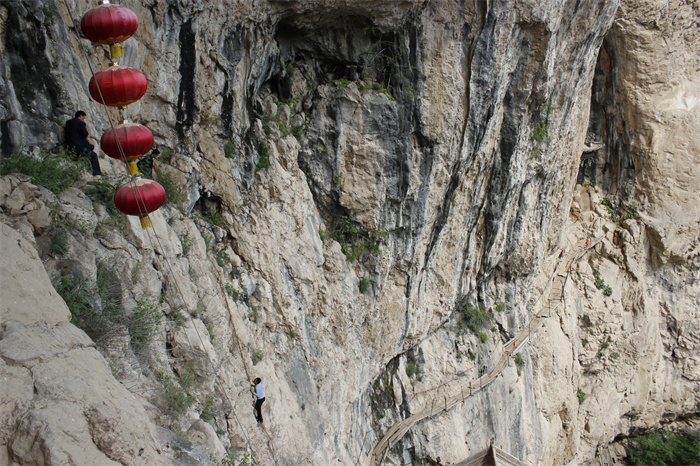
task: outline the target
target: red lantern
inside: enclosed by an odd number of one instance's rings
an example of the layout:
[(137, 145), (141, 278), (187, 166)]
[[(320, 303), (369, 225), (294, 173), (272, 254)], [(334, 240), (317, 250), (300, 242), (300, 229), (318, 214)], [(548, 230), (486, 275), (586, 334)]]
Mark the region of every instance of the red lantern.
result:
[(135, 13), (127, 7), (120, 5), (113, 5), (108, 3), (101, 5), (86, 12), (82, 18), (80, 26), (83, 35), (91, 41), (94, 42), (107, 45), (124, 41), (132, 36), (136, 31), (138, 27), (138, 19)]
[(142, 98), (146, 92), (148, 83), (144, 75), (140, 71), (135, 68), (113, 65), (106, 71), (96, 73), (91, 79), (89, 83), (89, 92), (93, 99), (100, 103), (110, 106), (120, 107), (122, 108)]
[(148, 214), (155, 211), (161, 207), (165, 201), (166, 196), (164, 188), (157, 182), (147, 179), (139, 179), (129, 182), (117, 189), (114, 198), (115, 206), (123, 213), (127, 215), (139, 216), (141, 220), (141, 224), (144, 229), (150, 227), (151, 223)]
[(153, 146), (154, 142), (154, 138), (152, 133), (146, 126), (130, 123), (125, 123), (113, 129), (108, 129), (103, 135), (100, 142), (100, 146), (105, 154), (112, 158), (129, 162), (129, 174), (137, 174), (138, 170), (133, 162), (149, 152)]

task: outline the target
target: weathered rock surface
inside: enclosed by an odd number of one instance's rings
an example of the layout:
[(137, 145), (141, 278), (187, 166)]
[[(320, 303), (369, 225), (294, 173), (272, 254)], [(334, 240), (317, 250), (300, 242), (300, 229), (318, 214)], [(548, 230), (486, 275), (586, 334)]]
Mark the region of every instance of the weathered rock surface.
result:
[(31, 242), (14, 229), (4, 223), (0, 223), (0, 246), (0, 288), (2, 295), (0, 299), (0, 317), (2, 321), (11, 320), (16, 320), (28, 323), (43, 321), (53, 324), (62, 321), (69, 321), (71, 316), (66, 304), (55, 291), (51, 283), (44, 267), (34, 246)]
[(67, 322), (59, 323), (54, 326), (41, 322), (27, 325), (17, 321), (5, 321), (0, 328), (0, 378), (4, 387), (0, 415), (1, 428), (0, 447), (8, 452), (11, 459), (21, 464), (203, 464), (209, 460), (207, 454), (190, 444), (188, 448), (191, 452), (178, 451), (171, 454), (172, 439), (165, 439), (162, 432), (151, 421), (141, 401), (113, 377), (107, 362), (84, 332)]
[[(2, 219), (37, 248), (50, 278), (81, 283), (81, 306), (111, 319), (108, 328), (93, 322), (89, 332), (122, 386), (149, 399), (136, 414), (168, 459), (190, 448), (148, 422), (186, 431), (200, 419), (208, 421), (223, 447), (256, 452), (263, 464), (367, 464), (370, 450), (393, 422), (451, 395), (487, 369), (492, 353), (527, 324), (558, 261), (582, 248), (588, 235), (606, 235), (591, 262), (581, 260), (566, 287), (566, 301), (522, 351), (522, 363), (507, 367), (495, 383), (449, 412), (416, 426), (388, 455), (394, 463), (459, 461), (493, 443), (531, 464), (585, 463), (620, 433), (657, 426), (660, 420), (692, 411), (698, 400), (698, 260), (697, 121), (697, 8), (679, 0), (659, 8), (653, 1), (549, 2), (329, 1), (147, 2), (131, 5), (141, 20), (138, 35), (125, 43), (124, 64), (140, 68), (149, 79), (149, 94), (126, 112), (151, 128), (163, 153), (172, 150), (171, 159), (155, 162), (181, 188), (182, 200), (154, 214), (152, 231), (111, 216), (101, 200), (84, 195), (94, 183), (84, 180), (56, 197), (15, 177), (0, 181)], [(88, 66), (104, 66), (101, 52), (84, 55), (62, 2), (48, 7), (26, 0), (12, 0), (0, 7), (4, 35), (0, 47), (0, 138), (4, 155), (23, 144), (49, 146), (59, 142), (60, 124), (78, 108), (88, 111), (91, 134), (97, 138), (107, 126), (106, 114), (87, 100)], [(130, 410), (117, 402), (100, 411), (84, 410), (72, 435), (83, 440), (86, 427), (101, 425), (86, 453), (128, 463), (135, 453), (122, 445), (137, 431), (119, 423)], [(30, 451), (22, 437), (40, 420), (77, 407), (80, 401), (50, 398), (44, 412), (29, 411), (6, 441), (9, 459), (71, 452), (47, 441)], [(81, 359), (98, 353), (85, 342), (77, 349), (56, 349), (48, 345), (12, 356), (34, 365), (32, 354), (46, 354), (79, 370)], [(247, 380), (262, 376), (267, 396), (264, 432), (252, 420)], [(456, 310), (466, 303), (494, 314), (494, 321), (474, 335)], [(67, 253), (51, 252), (56, 225), (47, 213), (53, 203), (66, 222)], [(68, 381), (52, 374), (45, 392), (54, 394)], [(210, 428), (195, 435), (220, 454)], [(122, 167), (104, 161), (108, 181), (115, 181)], [(102, 362), (89, 379), (113, 380)], [(601, 187), (575, 188), (576, 172), (581, 168), (583, 179)], [(18, 368), (16, 380), (33, 384), (32, 374)], [(10, 403), (29, 404), (20, 386)], [(596, 273), (610, 289), (610, 297), (596, 288)], [(661, 37), (674, 43), (675, 54), (664, 53)], [(88, 7), (80, 1), (70, 5), (77, 17)], [(83, 395), (90, 401), (96, 387), (83, 383)], [(157, 448), (143, 450), (158, 462)]]

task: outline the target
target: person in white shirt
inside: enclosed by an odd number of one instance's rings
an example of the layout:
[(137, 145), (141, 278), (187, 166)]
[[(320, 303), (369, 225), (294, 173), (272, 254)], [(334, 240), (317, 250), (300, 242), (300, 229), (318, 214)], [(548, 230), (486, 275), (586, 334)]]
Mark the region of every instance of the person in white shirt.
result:
[(263, 424), (263, 418), (261, 408), (265, 400), (265, 396), (263, 388), (260, 377), (254, 379), (250, 390), (256, 400), (255, 403), (255, 416), (258, 424)]

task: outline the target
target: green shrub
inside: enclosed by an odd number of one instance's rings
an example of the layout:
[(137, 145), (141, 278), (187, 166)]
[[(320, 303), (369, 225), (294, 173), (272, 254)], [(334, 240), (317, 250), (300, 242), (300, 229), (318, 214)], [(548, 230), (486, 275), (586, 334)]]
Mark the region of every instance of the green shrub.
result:
[(270, 167), (270, 162), (269, 153), (270, 149), (266, 142), (262, 142), (260, 146), (260, 157), (256, 166), (256, 171), (266, 169)]
[(515, 362), (518, 376), (520, 376), (522, 371), (522, 368), (524, 364), (524, 361), (521, 354), (519, 353), (518, 353), (515, 358)]
[(180, 204), (180, 194), (181, 196), (179, 185), (174, 176), (171, 172), (162, 170), (155, 172), (155, 179), (164, 189), (166, 194), (165, 205), (176, 206)]
[(215, 328), (213, 324), (210, 320), (205, 320), (204, 323), (208, 333), (209, 333), (209, 338), (212, 345), (216, 344), (215, 343), (216, 336), (215, 332)]
[(235, 144), (234, 142), (229, 140), (225, 143), (224, 148), (224, 154), (226, 158), (234, 158), (237, 149)]
[(60, 276), (53, 283), (54, 287), (66, 304), (71, 314), (71, 323), (83, 329), (82, 320), (90, 317), (92, 309), (87, 288), (87, 280), (81, 280), (76, 283), (68, 276)]
[(700, 438), (697, 433), (677, 432), (653, 432), (648, 434), (634, 437), (629, 453), (630, 463), (634, 465), (654, 465), (658, 466), (673, 465), (700, 465)]
[(259, 466), (260, 464), (256, 458), (255, 453), (244, 453), (239, 456), (232, 452), (227, 452), (226, 456), (220, 460), (211, 459), (214, 466)]
[(113, 218), (119, 216), (121, 213), (114, 204), (114, 195), (117, 189), (117, 184), (110, 183), (107, 179), (101, 177), (90, 183), (89, 187), (85, 190), (85, 194), (90, 198), (92, 202), (102, 204), (105, 208), (109, 216)]
[(406, 373), (406, 375), (410, 378), (414, 376), (418, 376), (421, 372), (420, 367), (416, 364), (412, 362), (408, 362), (405, 369)]
[(142, 351), (153, 339), (158, 332), (163, 313), (161, 307), (160, 299), (154, 296), (150, 293), (146, 292), (138, 303), (128, 323), (129, 332), (131, 344), (135, 352)]
[(303, 136), (305, 128), (305, 124), (296, 124), (292, 126), (291, 130), (291, 134), (298, 140), (300, 140)]
[(384, 230), (370, 230), (363, 232), (360, 228), (355, 219), (349, 216), (342, 216), (338, 221), (332, 235), (333, 239), (340, 243), (342, 252), (344, 253), (348, 261), (353, 262), (364, 257), (381, 254), (380, 248), (377, 241), (389, 234)]
[(159, 155), (158, 160), (163, 162), (164, 163), (168, 163), (171, 161), (173, 154), (173, 150), (169, 148), (166, 147), (161, 150), (161, 154)]
[[(204, 217), (205, 220), (212, 224), (216, 226), (223, 226), (225, 221), (224, 216), (222, 212), (217, 211), (211, 213), (206, 217)], [(217, 261), (218, 263), (218, 259), (217, 257)]]
[(606, 285), (604, 289), (603, 288), (603, 293), (604, 295), (609, 297), (610, 296), (613, 294), (613, 289), (609, 286)]
[(278, 120), (278, 126), (283, 135), (288, 135), (292, 134), (290, 130), (288, 129), (286, 124), (280, 120)]
[(488, 334), (485, 332), (481, 332), (477, 334), (481, 342), (484, 343), (488, 340)]
[(179, 238), (181, 242), (182, 248), (182, 252), (185, 257), (187, 257), (190, 250), (193, 245), (193, 240), (190, 236), (189, 232), (185, 232), (185, 233), (180, 235)]
[(232, 301), (238, 301), (240, 294), (232, 285), (227, 283), (225, 286), (226, 293), (234, 300)]
[(551, 140), (549, 129), (549, 118), (553, 112), (553, 106), (550, 99), (540, 107), (538, 113), (539, 113), (537, 122), (533, 134), (533, 138), (537, 143), (548, 142)]
[(68, 251), (68, 233), (65, 228), (61, 227), (57, 227), (54, 231), (51, 237), (49, 246), (51, 253), (56, 255), (61, 256)]
[(369, 288), (372, 284), (373, 282), (370, 278), (366, 277), (359, 280), (359, 290), (361, 293), (365, 293)]
[(485, 342), (488, 337), (484, 338), (480, 330), (494, 321), (493, 315), (486, 311), (481, 303), (475, 307), (471, 302), (466, 302), (459, 310), (463, 317), (466, 325), (473, 333), (478, 335), (482, 342)]
[(251, 355), (251, 359), (254, 366), (258, 364), (264, 357), (264, 353), (260, 350), (256, 349), (252, 351)]
[(50, 0), (43, 5), (44, 20), (43, 23), (45, 26), (49, 26), (53, 25), (56, 19), (60, 14), (54, 0)]
[(193, 386), (196, 380), (194, 365), (195, 364), (191, 363), (178, 375), (180, 386), (186, 390), (190, 390)]
[(545, 122), (539, 122), (536, 126), (533, 134), (533, 138), (539, 143), (552, 140), (549, 134), (549, 125)]
[(30, 176), (32, 183), (38, 186), (43, 186), (56, 194), (60, 193), (75, 183), (88, 171), (89, 165), (87, 157), (76, 157), (72, 152), (62, 150), (50, 153), (40, 149), (38, 156), (34, 156), (27, 148), (22, 148), (6, 157), (0, 157), (0, 175), (5, 175), (13, 173), (22, 173)]
[(576, 394), (579, 401), (579, 404), (582, 404), (585, 400), (586, 396), (585, 392), (581, 389), (579, 387)]
[(254, 308), (253, 307), (249, 313), (249, 318), (253, 323), (257, 323), (259, 318), (259, 314), (257, 310)]
[(168, 411), (169, 410), (176, 414), (181, 415), (185, 414), (190, 407), (197, 400), (194, 396), (186, 390), (170, 376), (165, 376), (163, 373), (158, 374), (158, 379), (163, 387), (163, 393)]
[(623, 222), (625, 220), (632, 219), (636, 218), (638, 214), (638, 210), (635, 204), (630, 204), (625, 207), (626, 212), (622, 218)]
[(214, 417), (214, 398), (210, 395), (208, 395), (202, 405), (202, 409), (200, 415), (200, 419), (206, 422), (210, 422)]
[(118, 276), (103, 262), (97, 263), (96, 296), (87, 279), (75, 282), (72, 278), (66, 275), (57, 278), (53, 283), (56, 290), (66, 303), (71, 313), (71, 322), (86, 332), (89, 337), (97, 343), (102, 343), (105, 338), (112, 334), (114, 327), (124, 322), (123, 312), (121, 305), (121, 287)]
[(497, 312), (503, 312), (505, 309), (505, 303), (501, 302), (495, 306), (497, 307), (495, 308)]

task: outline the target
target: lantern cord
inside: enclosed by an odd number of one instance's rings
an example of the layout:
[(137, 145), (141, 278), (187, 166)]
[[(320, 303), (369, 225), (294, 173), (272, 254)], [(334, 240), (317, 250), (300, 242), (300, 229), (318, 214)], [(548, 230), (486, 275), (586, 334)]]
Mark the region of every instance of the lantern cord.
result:
[[(154, 233), (155, 243), (147, 228), (146, 232), (152, 245), (157, 243), (163, 253), (163, 257), (165, 261), (179, 295), (183, 302), (185, 302), (184, 296), (175, 277), (172, 267), (166, 255), (159, 238)], [(250, 450), (254, 451), (246, 430), (242, 425), (236, 414), (235, 407), (226, 390), (217, 382), (216, 384), (220, 390), (226, 397), (231, 407), (231, 411), (241, 431), (245, 437)], [(142, 208), (145, 204), (139, 188), (132, 183), (129, 189), (132, 189), (137, 200), (137, 205), (142, 216), (149, 213)], [(111, 130), (116, 132), (114, 123), (105, 103), (103, 94), (99, 83), (95, 80), (96, 86), (104, 107)], [(67, 0), (64, 0), (65, 6), (71, 20), (78, 42), (80, 42), (80, 36), (78, 32), (78, 27)], [(232, 322), (238, 343), (239, 351), (244, 362), (244, 369), (249, 380), (250, 376), (240, 343), (240, 339), (235, 331), (235, 326)], [(128, 166), (128, 162), (124, 150), (118, 137), (116, 137), (117, 146), (123, 162)], [(265, 432), (268, 438), (268, 448), (270, 448), (275, 464), (279, 464), (269, 435), (266, 430)], [(83, 50), (84, 59), (88, 66), (93, 79), (95, 78), (95, 72), (91, 64), (86, 51)], [(204, 351), (209, 355), (201, 335), (197, 327), (193, 322), (193, 326)], [(194, 348), (188, 337), (188, 341), (193, 350)], [(219, 370), (214, 371), (218, 378)], [(210, 296), (210, 302), (214, 298)]]

